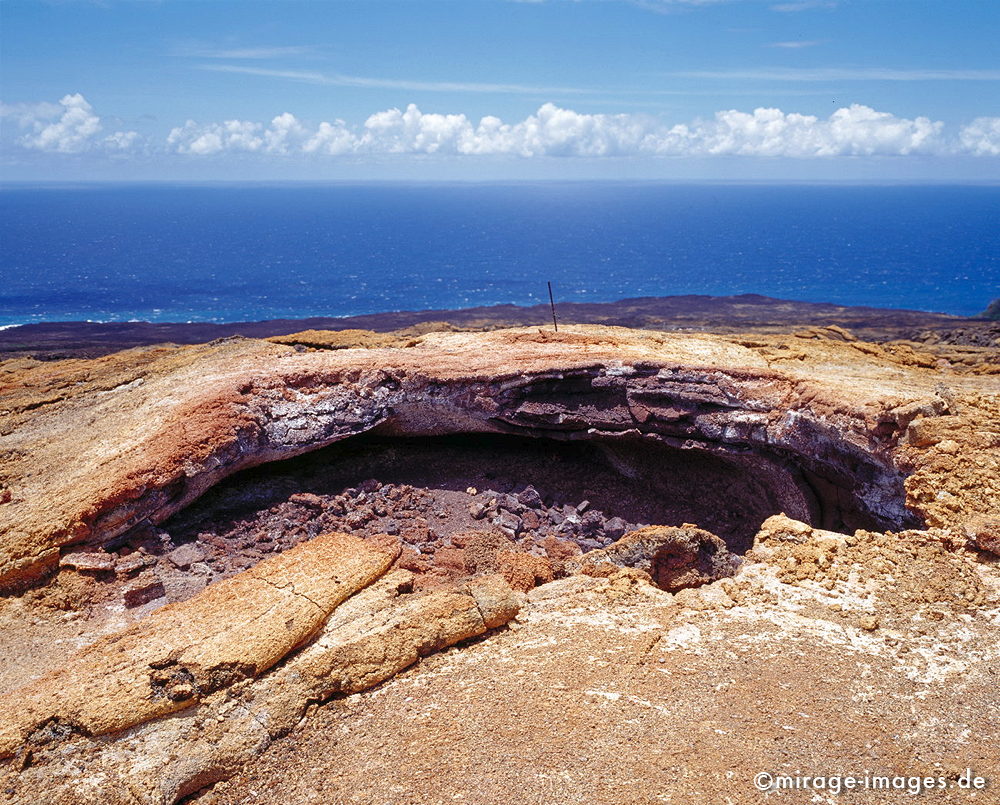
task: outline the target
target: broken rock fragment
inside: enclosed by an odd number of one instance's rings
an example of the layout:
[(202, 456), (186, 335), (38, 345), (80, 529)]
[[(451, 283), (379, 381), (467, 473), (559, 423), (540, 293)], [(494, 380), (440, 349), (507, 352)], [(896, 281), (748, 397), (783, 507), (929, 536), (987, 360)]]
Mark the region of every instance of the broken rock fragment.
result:
[(132, 608), (141, 606), (165, 595), (165, 587), (159, 579), (138, 580), (126, 587), (123, 596), (125, 607)]
[(584, 554), (574, 565), (579, 568), (607, 563), (647, 572), (657, 586), (668, 591), (697, 587), (735, 574), (740, 560), (729, 552), (724, 542), (717, 535), (687, 524), (681, 527), (650, 526), (630, 532), (609, 547)]
[(1000, 518), (979, 515), (972, 518), (966, 523), (964, 530), (972, 546), (981, 551), (995, 555), (1000, 557)]
[(110, 554), (100, 551), (98, 552), (86, 552), (70, 553), (61, 557), (59, 566), (74, 569), (80, 572), (109, 572), (115, 569), (114, 559)]
[[(384, 573), (397, 555), (346, 534), (327, 534), (271, 558), (238, 575), (214, 584), (187, 601), (165, 606), (122, 631), (100, 639), (78, 653), (63, 666), (10, 694), (20, 702), (18, 709), (5, 711), (0, 719), (0, 758), (13, 754), (37, 729), (52, 722), (68, 725), (70, 731), (95, 736), (112, 733), (185, 707), (197, 699), (241, 679), (257, 676), (314, 635), (337, 605)], [(133, 594), (150, 595), (154, 588)]]
[(203, 560), (205, 556), (202, 550), (192, 543), (187, 543), (171, 551), (166, 555), (169, 562), (179, 569), (186, 569), (192, 565)]

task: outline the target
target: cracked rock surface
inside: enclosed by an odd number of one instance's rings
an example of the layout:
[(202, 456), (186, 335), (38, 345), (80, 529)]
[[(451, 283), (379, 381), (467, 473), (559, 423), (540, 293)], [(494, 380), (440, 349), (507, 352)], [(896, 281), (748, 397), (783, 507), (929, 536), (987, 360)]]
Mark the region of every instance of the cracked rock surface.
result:
[(9, 756), (49, 724), (62, 724), (92, 737), (118, 731), (190, 705), (200, 697), (247, 677), (256, 677), (314, 635), (337, 605), (384, 573), (396, 556), (348, 535), (323, 535), (296, 549), (277, 556), (237, 576), (213, 585), (190, 600), (163, 607), (125, 630), (97, 641), (75, 655), (70, 663), (17, 690), (18, 708), (0, 721), (0, 757)]
[[(335, 802), (623, 802), (755, 801), (754, 771), (889, 772), (957, 775), (968, 766), (1000, 783), (996, 680), (1000, 593), (996, 548), (1000, 507), (1000, 393), (988, 349), (970, 365), (943, 343), (927, 354), (916, 344), (871, 344), (844, 333), (694, 335), (578, 325), (553, 333), (529, 328), (481, 333), (439, 332), (400, 339), (340, 334), (334, 351), (321, 334), (134, 349), (90, 360), (0, 363), (0, 689), (14, 705), (0, 719), (0, 795), (10, 802)], [(929, 802), (975, 801), (948, 790), (922, 795)], [(896, 801), (858, 793), (857, 802)]]

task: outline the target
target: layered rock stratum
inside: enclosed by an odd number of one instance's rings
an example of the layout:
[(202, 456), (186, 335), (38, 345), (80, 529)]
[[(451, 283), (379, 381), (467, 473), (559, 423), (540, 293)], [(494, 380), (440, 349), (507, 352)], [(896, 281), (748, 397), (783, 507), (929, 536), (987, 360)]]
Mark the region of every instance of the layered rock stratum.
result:
[[(990, 793), (957, 785), (967, 768), (1000, 787), (997, 671), (1000, 666), (1000, 391), (996, 348), (966, 344), (863, 341), (838, 325), (791, 333), (673, 333), (577, 325), (473, 332), (305, 332), (263, 340), (237, 337), (193, 346), (146, 346), (88, 359), (13, 359), (0, 364), (0, 687), (8, 704), (0, 719), (2, 795), (11, 802), (596, 802), (764, 801), (754, 774), (931, 776), (946, 783), (921, 794), (929, 802), (989, 802)], [(853, 792), (857, 802), (903, 801), (912, 794), (897, 790)]]

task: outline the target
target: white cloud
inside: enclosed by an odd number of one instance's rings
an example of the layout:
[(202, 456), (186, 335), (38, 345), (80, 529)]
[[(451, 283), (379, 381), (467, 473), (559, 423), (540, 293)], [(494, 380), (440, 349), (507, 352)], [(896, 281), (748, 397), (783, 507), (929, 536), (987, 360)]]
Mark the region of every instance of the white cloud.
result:
[(930, 153), (941, 150), (943, 146), (940, 136), (944, 124), (921, 117), (911, 120), (879, 112), (861, 104), (836, 110), (826, 121), (813, 116), (782, 112), (778, 109), (757, 108), (752, 114), (733, 110), (717, 113), (714, 121), (699, 128), (695, 140), (697, 150), (713, 154), (733, 154), (759, 156), (812, 157), (873, 155), (903, 155), (922, 152)]
[(1000, 81), (1000, 69), (902, 69), (880, 68), (765, 68), (757, 69), (715, 71), (711, 70), (683, 71), (666, 74), (673, 77), (684, 78), (717, 79), (729, 81), (736, 80), (807, 82), (863, 81)]
[(469, 141), (474, 138), (470, 121), (464, 114), (424, 114), (414, 105), (410, 103), (405, 112), (393, 109), (377, 113), (369, 117), (364, 124), (364, 131), (357, 144), (364, 150), (393, 153), (466, 153)]
[(343, 155), (354, 151), (356, 147), (356, 137), (344, 121), (338, 119), (334, 123), (324, 122), (320, 123), (315, 133), (310, 136), (304, 144), (303, 149), (306, 153), (319, 153), (334, 156)]
[(100, 118), (94, 113), (91, 106), (80, 93), (64, 96), (59, 103), (62, 108), (58, 119), (47, 123), (42, 120), (34, 120), (31, 125), (33, 132), (24, 136), (21, 142), (27, 147), (45, 151), (54, 151), (64, 153), (76, 153), (87, 149), (91, 143), (91, 138), (101, 131)]
[(273, 118), (268, 126), (256, 122), (236, 120), (229, 120), (219, 123), (199, 124), (189, 119), (183, 126), (172, 128), (168, 135), (166, 142), (169, 149), (178, 153), (203, 156), (226, 152), (240, 152), (284, 154), (307, 150), (304, 146), (311, 134), (292, 114), (286, 112)]
[(769, 43), (768, 47), (787, 49), (802, 49), (816, 46), (821, 43), (817, 40), (794, 40), (792, 41), (784, 41)]
[(211, 124), (207, 126), (201, 126), (192, 120), (187, 120), (183, 126), (172, 128), (168, 135), (166, 142), (168, 146), (179, 153), (197, 154), (202, 155), (216, 153), (224, 149), (223, 142), (217, 131), (217, 124)]
[(284, 79), (310, 84), (382, 89), (398, 89), (429, 92), (454, 92), (553, 95), (558, 94), (582, 94), (588, 90), (571, 87), (549, 87), (512, 84), (442, 81), (435, 82), (404, 79), (381, 78), (340, 74), (327, 74), (314, 71), (263, 68), (240, 65), (212, 64), (197, 65), (199, 70)]
[(264, 150), (270, 153), (283, 154), (289, 153), (300, 147), (308, 135), (308, 130), (291, 114), (286, 112), (273, 118), (269, 127), (263, 132), (264, 142)]
[(800, 0), (797, 2), (790, 2), (775, 4), (770, 6), (771, 10), (779, 12), (791, 13), (821, 8), (830, 9), (837, 7), (837, 3), (832, 0)]
[[(536, 157), (703, 157), (723, 155), (804, 159), (851, 156), (956, 155), (1000, 157), (1000, 118), (979, 118), (949, 135), (942, 122), (923, 117), (905, 118), (858, 104), (838, 109), (826, 118), (762, 107), (749, 111), (723, 110), (711, 117), (678, 124), (665, 123), (661, 118), (639, 114), (587, 114), (547, 103), (522, 120), (507, 122), (491, 114), (474, 121), (464, 114), (425, 113), (415, 105), (376, 112), (358, 126), (339, 119), (309, 125), (286, 111), (266, 123), (235, 119), (201, 124), (192, 120), (171, 129), (158, 150), (200, 158), (236, 153), (291, 157), (296, 155), (337, 156), (424, 155)], [(15, 121), (25, 133), (15, 140), (21, 147), (57, 153), (127, 153), (154, 148), (134, 131), (103, 132), (101, 120), (81, 94), (67, 95), (57, 104), (0, 106), (3, 117)]]
[[(924, 117), (902, 118), (858, 104), (839, 109), (826, 119), (761, 107), (751, 112), (732, 110), (718, 112), (713, 118), (669, 127), (653, 117), (629, 114), (583, 114), (548, 103), (520, 122), (508, 123), (490, 115), (475, 122), (463, 114), (424, 113), (413, 103), (404, 110), (394, 108), (371, 115), (360, 128), (353, 128), (343, 121), (325, 122), (310, 130), (288, 112), (273, 119), (269, 125), (233, 120), (218, 124), (199, 125), (191, 121), (171, 131), (167, 143), (178, 153), (204, 155), (222, 152), (304, 153), (325, 154), (501, 155), (527, 157), (686, 156), (732, 155), (798, 158), (875, 155), (940, 154), (954, 150), (943, 137), (943, 124)], [(967, 148), (972, 153), (991, 153), (987, 150)]]
[(19, 144), (26, 148), (48, 152), (72, 154), (101, 148), (117, 151), (130, 150), (138, 144), (139, 134), (133, 131), (118, 131), (101, 139), (97, 138), (103, 128), (101, 120), (92, 107), (80, 93), (65, 95), (58, 104), (44, 103), (3, 107), (3, 116), (15, 119), (20, 127), (29, 131), (18, 139)]
[[(494, 116), (486, 116), (475, 123), (463, 114), (424, 113), (413, 103), (404, 110), (392, 109), (374, 114), (365, 121), (363, 129), (354, 139), (352, 150), (363, 153), (537, 156), (605, 156), (643, 153), (642, 141), (656, 121), (633, 115), (585, 115), (550, 104), (543, 105), (536, 113), (517, 123), (508, 124)], [(340, 138), (346, 136), (341, 121)]]
[(546, 103), (537, 113), (516, 124), (506, 124), (494, 117), (483, 118), (476, 126), (463, 115), (424, 114), (412, 104), (403, 113), (396, 108), (370, 117), (357, 141), (357, 150), (393, 153), (431, 153), (593, 157), (643, 155), (689, 156), (731, 154), (759, 156), (811, 157), (845, 155), (905, 154), (936, 149), (942, 125), (921, 117), (910, 121), (858, 105), (836, 111), (827, 121), (811, 116), (761, 108), (749, 113), (733, 110), (716, 113), (714, 119), (667, 127), (654, 118), (632, 115), (582, 114)]
[(247, 121), (229, 120), (224, 122), (201, 125), (189, 119), (182, 127), (175, 127), (168, 133), (167, 144), (179, 153), (204, 156), (226, 151), (259, 151), (263, 147), (264, 141), (260, 134), (263, 129), (262, 124)]
[(979, 117), (960, 131), (960, 141), (962, 149), (969, 153), (979, 156), (1000, 156), (1000, 117)]
[(140, 135), (134, 131), (129, 131), (125, 132), (119, 131), (105, 137), (103, 141), (104, 145), (111, 150), (124, 151), (132, 150), (138, 143), (140, 139)]

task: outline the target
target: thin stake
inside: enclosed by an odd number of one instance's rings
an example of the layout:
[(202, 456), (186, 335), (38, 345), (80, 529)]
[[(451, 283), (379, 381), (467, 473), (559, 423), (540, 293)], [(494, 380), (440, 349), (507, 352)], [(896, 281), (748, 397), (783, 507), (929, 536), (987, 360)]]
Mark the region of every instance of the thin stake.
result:
[(551, 283), (549, 280), (547, 283), (548, 287), (548, 291), (550, 299), (550, 304), (552, 315), (554, 329), (557, 333), (558, 329), (552, 287)]

